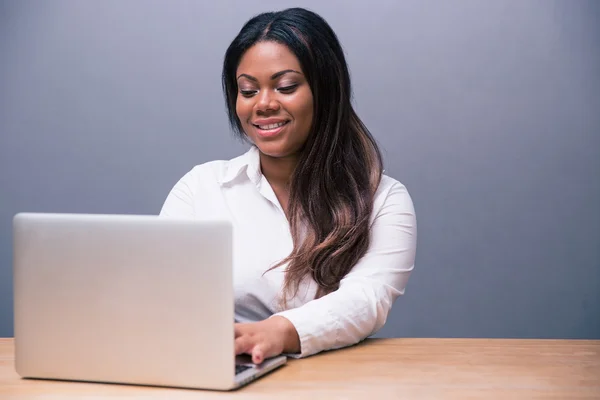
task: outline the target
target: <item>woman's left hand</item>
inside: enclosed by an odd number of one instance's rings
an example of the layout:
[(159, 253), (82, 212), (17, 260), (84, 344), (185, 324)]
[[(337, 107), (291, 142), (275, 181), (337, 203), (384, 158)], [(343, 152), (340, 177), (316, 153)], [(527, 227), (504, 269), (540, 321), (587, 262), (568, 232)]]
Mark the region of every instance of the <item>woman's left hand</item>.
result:
[(300, 350), (300, 341), (296, 330), (292, 323), (286, 318), (279, 316), (275, 316), (258, 322), (248, 323), (235, 323), (235, 348), (236, 354), (248, 354), (252, 356), (253, 363), (258, 364), (262, 363), (265, 359), (279, 355), (284, 352), (289, 353), (298, 353)]

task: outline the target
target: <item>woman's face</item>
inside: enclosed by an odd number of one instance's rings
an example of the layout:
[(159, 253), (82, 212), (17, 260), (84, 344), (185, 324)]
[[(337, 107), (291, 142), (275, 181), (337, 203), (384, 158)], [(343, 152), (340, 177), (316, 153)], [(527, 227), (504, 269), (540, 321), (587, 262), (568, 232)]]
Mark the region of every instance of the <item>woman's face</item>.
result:
[(311, 128), (313, 117), (313, 98), (311, 90), (297, 58), (286, 46), (272, 41), (257, 43), (246, 51), (241, 60), (236, 73), (238, 88), (236, 107), (236, 113), (246, 134), (264, 155), (280, 158), (297, 155), (306, 141)]

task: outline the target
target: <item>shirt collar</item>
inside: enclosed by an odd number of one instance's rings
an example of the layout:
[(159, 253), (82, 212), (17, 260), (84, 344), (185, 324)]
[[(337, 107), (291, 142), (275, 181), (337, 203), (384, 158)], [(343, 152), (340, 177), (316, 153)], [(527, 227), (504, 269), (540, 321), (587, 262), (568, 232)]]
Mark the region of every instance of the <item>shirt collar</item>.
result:
[(235, 158), (228, 161), (224, 171), (218, 184), (227, 185), (232, 183), (239, 177), (245, 174), (248, 179), (256, 185), (260, 182), (262, 174), (260, 167), (259, 150), (253, 145), (247, 152)]

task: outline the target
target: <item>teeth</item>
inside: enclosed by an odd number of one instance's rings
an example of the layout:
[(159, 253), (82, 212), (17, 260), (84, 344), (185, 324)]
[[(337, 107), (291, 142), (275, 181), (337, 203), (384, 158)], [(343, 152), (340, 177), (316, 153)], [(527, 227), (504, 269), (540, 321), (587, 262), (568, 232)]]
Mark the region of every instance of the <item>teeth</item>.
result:
[(282, 126), (286, 123), (285, 121), (280, 123), (265, 125), (258, 125), (258, 127), (262, 130), (268, 130), (277, 128)]

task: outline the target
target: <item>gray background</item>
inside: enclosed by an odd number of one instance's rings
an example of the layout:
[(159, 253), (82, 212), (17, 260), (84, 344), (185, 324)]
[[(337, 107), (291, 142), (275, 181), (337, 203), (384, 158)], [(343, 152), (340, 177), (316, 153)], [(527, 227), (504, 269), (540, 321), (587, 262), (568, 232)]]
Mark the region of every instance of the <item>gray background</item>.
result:
[(14, 1), (0, 2), (0, 336), (12, 336), (12, 216), (20, 211), (156, 214), (174, 183), (195, 164), (234, 157), (246, 149), (228, 131), (219, 79), (223, 53), (243, 23), (257, 12), (297, 5), (310, 7), (328, 19), (345, 47), (353, 79), (356, 108), (383, 148), (387, 173), (405, 184), (414, 198), (420, 226), (417, 265), (405, 296), (400, 298), (380, 336), (600, 338), (600, 3), (596, 1), (507, 0), (503, 1), (205, 1)]

